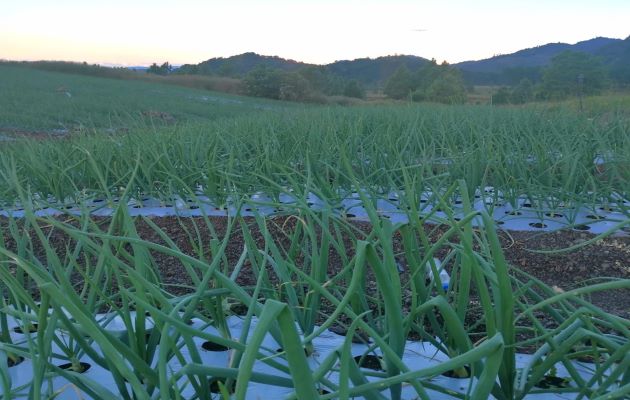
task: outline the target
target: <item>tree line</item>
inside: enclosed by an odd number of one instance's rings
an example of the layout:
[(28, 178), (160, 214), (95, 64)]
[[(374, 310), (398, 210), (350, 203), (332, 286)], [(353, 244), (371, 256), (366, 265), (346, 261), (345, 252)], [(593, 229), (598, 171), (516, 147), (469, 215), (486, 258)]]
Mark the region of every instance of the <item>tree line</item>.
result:
[[(538, 76), (530, 74), (522, 78), (518, 84), (511, 86), (503, 86), (494, 92), (492, 99), (493, 104), (519, 104), (539, 100), (559, 100), (574, 96), (585, 96), (597, 94), (610, 87), (611, 81), (606, 67), (598, 57), (582, 52), (566, 51), (554, 57), (549, 65), (543, 68)], [(293, 71), (288, 71), (263, 65), (258, 65), (240, 78), (241, 92), (245, 95), (291, 101), (327, 102), (327, 97), (336, 96), (364, 99), (367, 91), (358, 79), (348, 79), (331, 72), (324, 66), (309, 65)], [(467, 86), (461, 71), (445, 62), (438, 64), (434, 59), (412, 71), (403, 64), (384, 82), (382, 93), (391, 99), (418, 102), (434, 102), (448, 104), (464, 104), (467, 100)], [(161, 75), (177, 73), (168, 62), (158, 65), (153, 63), (146, 72)]]
[(445, 62), (438, 64), (434, 58), (431, 61), (414, 71), (410, 71), (407, 67), (403, 65), (397, 69), (387, 81), (383, 91), (385, 95), (393, 99), (404, 100), (408, 100), (418, 102), (426, 101), (450, 104), (460, 104), (465, 102), (467, 97), (466, 93), (466, 89), (461, 72), (457, 69)]
[(612, 85), (608, 70), (600, 58), (583, 52), (565, 51), (554, 57), (549, 66), (542, 69), (542, 78), (537, 82), (524, 78), (515, 86), (503, 86), (493, 95), (493, 104), (519, 104), (539, 100), (562, 100), (570, 97), (595, 95), (601, 93)]

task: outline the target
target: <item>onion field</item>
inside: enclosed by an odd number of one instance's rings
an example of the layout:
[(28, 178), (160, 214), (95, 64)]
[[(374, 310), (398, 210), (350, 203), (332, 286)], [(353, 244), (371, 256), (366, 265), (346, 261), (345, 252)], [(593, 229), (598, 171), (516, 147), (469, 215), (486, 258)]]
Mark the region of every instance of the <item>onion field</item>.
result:
[(0, 176), (0, 396), (4, 399), (229, 399), (621, 399), (630, 396), (630, 320), (594, 304), (591, 297), (606, 292), (628, 297), (630, 290), (630, 266), (622, 263), (616, 276), (603, 276), (574, 288), (557, 287), (507, 261), (509, 232), (570, 232), (584, 236), (567, 248), (543, 250), (551, 255), (568, 253), (610, 237), (626, 249), (630, 230), (630, 118), (616, 109), (580, 114), (562, 106), (494, 107), (487, 106), (381, 105), (355, 107), (296, 105), (134, 82), (117, 81), (0, 67), (21, 79), (0, 75)]

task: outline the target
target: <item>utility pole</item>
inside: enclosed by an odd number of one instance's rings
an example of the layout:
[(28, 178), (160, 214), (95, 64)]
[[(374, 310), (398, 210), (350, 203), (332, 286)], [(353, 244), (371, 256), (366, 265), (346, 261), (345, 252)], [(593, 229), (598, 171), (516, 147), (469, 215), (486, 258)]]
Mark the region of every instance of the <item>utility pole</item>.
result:
[(582, 113), (583, 111), (583, 100), (582, 102), (583, 92), (584, 75), (585, 74), (581, 73), (577, 75), (578, 90), (579, 108), (579, 112)]

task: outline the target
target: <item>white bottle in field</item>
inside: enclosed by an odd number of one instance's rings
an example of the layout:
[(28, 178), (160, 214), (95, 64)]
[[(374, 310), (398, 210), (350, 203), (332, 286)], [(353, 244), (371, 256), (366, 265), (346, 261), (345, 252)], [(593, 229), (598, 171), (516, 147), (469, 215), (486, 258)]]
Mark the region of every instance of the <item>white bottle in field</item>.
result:
[[(434, 262), (439, 274), (439, 278), (442, 285), (443, 290), (446, 291), (448, 290), (450, 281), (450, 276), (447, 271), (443, 268), (440, 260), (434, 257)], [(427, 263), (426, 268), (426, 276), (428, 280), (432, 281), (434, 280), (433, 271), (431, 267), (430, 263)]]

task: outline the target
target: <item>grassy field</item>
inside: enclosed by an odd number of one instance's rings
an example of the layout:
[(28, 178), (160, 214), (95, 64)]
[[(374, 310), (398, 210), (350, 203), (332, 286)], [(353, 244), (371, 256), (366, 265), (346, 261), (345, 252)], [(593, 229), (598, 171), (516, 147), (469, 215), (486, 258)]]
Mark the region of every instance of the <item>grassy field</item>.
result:
[(40, 131), (66, 130), (70, 131), (100, 129), (136, 129), (156, 125), (212, 121), (221, 118), (254, 113), (264, 110), (288, 108), (291, 104), (254, 99), (180, 87), (132, 80), (118, 80), (43, 71), (30, 68), (0, 65), (0, 132), (13, 130)]
[[(630, 196), (630, 119), (605, 107), (583, 116), (568, 108), (410, 105), (342, 108), (299, 106), (138, 82), (129, 82), (0, 67), (0, 125), (9, 130), (33, 131), (59, 129), (75, 131), (53, 141), (21, 137), (0, 143), (0, 198), (6, 207), (21, 207), (25, 218), (0, 218), (0, 390), (3, 399), (67, 397), (74, 388), (97, 399), (162, 399), (255, 398), (271, 388), (290, 398), (443, 399), (522, 399), (534, 394), (547, 398), (620, 399), (630, 395), (630, 321), (593, 305), (588, 298), (594, 292), (630, 290), (629, 278), (601, 278), (596, 284), (565, 291), (549, 285), (507, 263), (490, 211), (474, 211), (470, 200), (491, 185), (495, 200), (515, 204), (524, 195), (540, 213), (558, 208), (609, 206), (628, 218), (630, 205), (618, 199)], [(267, 195), (266, 204), (281, 211), (275, 218), (241, 216), (162, 219), (130, 216), (127, 200), (151, 196), (170, 202), (176, 195), (196, 201), (202, 194), (219, 206), (229, 199), (239, 211), (255, 193)], [(115, 208), (112, 218), (67, 214), (57, 218), (35, 216), (36, 209), (57, 200), (81, 207), (105, 199)], [(342, 198), (352, 191), (363, 199), (369, 222), (359, 225), (334, 212)], [(389, 198), (395, 193), (410, 222), (396, 225), (382, 216), (375, 200)], [(428, 190), (444, 215), (441, 226), (426, 227), (427, 217), (417, 212)], [(332, 350), (321, 346), (332, 328), (341, 328), (345, 335)], [(212, 364), (202, 343), (224, 346), (226, 356)], [(431, 346), (430, 362), (419, 368), (413, 361), (422, 346)], [(309, 193), (316, 193), (324, 206), (309, 207)], [(377, 370), (364, 368), (364, 356), (376, 358)], [(292, 204), (280, 203), (280, 196), (290, 194), (297, 200)]]

